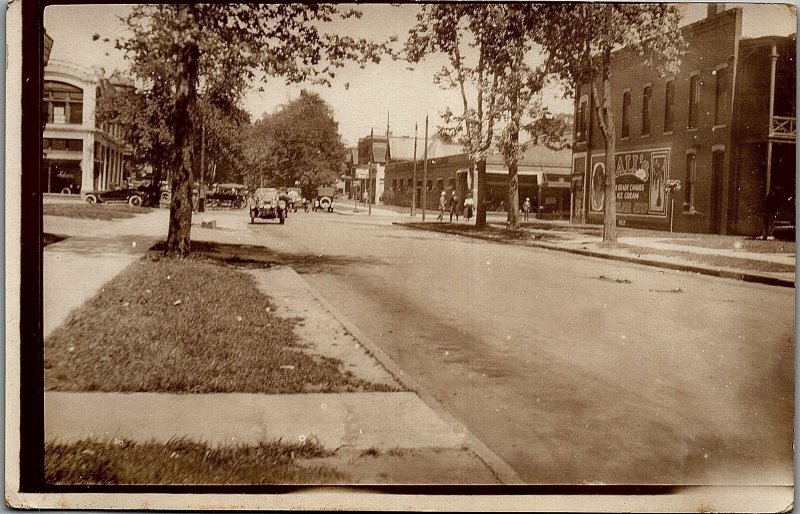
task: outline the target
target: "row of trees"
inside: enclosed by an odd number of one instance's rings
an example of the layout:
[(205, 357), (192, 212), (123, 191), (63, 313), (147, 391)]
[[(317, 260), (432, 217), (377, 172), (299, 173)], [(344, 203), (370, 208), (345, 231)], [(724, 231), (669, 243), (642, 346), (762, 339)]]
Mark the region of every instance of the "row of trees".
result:
[[(476, 167), (478, 226), (486, 223), (483, 198), (486, 180), (486, 157), (493, 149), (502, 152), (509, 170), (509, 226), (517, 227), (518, 197), (517, 162), (526, 148), (520, 141), (524, 133), (552, 146), (560, 145), (563, 126), (541, 103), (541, 90), (551, 77), (563, 82), (570, 96), (577, 84), (591, 83), (597, 117), (606, 147), (605, 239), (615, 241), (614, 126), (610, 100), (611, 52), (626, 45), (639, 52), (643, 60), (665, 72), (677, 66), (683, 44), (678, 29), (679, 9), (671, 4), (452, 4), (424, 4), (402, 50), (392, 49), (389, 42), (373, 42), (324, 31), (333, 20), (360, 16), (359, 11), (326, 4), (171, 4), (135, 6), (124, 20), (132, 35), (116, 42), (129, 60), (138, 88), (125, 94), (110, 112), (131, 128), (131, 139), (157, 173), (170, 168), (172, 193), (167, 254), (185, 256), (190, 249), (192, 177), (196, 176), (200, 126), (206, 126), (216, 166), (233, 176), (244, 176), (250, 170), (287, 183), (309, 185), (329, 181), (339, 175), (345, 151), (330, 109), (317, 95), (305, 92), (298, 99), (253, 124), (237, 105), (258, 72), (290, 82), (328, 84), (336, 69), (351, 61), (362, 67), (387, 55), (417, 63), (433, 53), (446, 55), (448, 63), (433, 79), (443, 87), (457, 89), (462, 100), (458, 110), (445, 110), (443, 132), (461, 141)], [(543, 66), (531, 66), (535, 52), (546, 56)]]
[[(449, 62), (433, 79), (443, 87), (459, 90), (462, 103), (457, 113), (449, 109), (443, 114), (444, 130), (461, 141), (475, 166), (478, 192), (476, 222), (479, 226), (486, 224), (484, 201), (487, 155), (493, 149), (501, 152), (509, 171), (508, 226), (517, 229), (519, 206), (517, 163), (526, 147), (519, 139), (522, 133), (550, 146), (562, 145), (563, 124), (542, 105), (541, 92), (549, 77), (564, 83), (567, 96), (573, 96), (580, 84), (590, 84), (598, 122), (605, 145), (606, 166), (604, 240), (616, 242), (615, 181), (614, 165), (615, 133), (610, 96), (611, 60), (613, 50), (626, 46), (639, 54), (644, 62), (664, 73), (676, 71), (685, 44), (678, 29), (680, 9), (673, 4), (512, 3), (492, 5), (424, 4), (405, 46), (406, 58), (412, 62), (419, 62), (430, 54), (444, 54)], [(538, 67), (531, 66), (534, 52), (545, 55), (545, 63)]]

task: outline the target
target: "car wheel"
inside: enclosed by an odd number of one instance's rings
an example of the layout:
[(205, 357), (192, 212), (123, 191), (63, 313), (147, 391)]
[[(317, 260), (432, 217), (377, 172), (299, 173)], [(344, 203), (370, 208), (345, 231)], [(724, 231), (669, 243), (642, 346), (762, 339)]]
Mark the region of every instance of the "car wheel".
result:
[(90, 204), (96, 204), (98, 200), (97, 197), (91, 194), (90, 194), (86, 196), (85, 201)]
[(138, 207), (142, 205), (143, 201), (141, 196), (136, 195), (131, 197), (130, 197), (128, 201), (129, 205), (136, 207)]
[(171, 197), (171, 193), (166, 191), (161, 193), (160, 198), (163, 201), (170, 201)]
[(67, 187), (65, 187), (61, 190), (61, 194), (72, 194), (72, 192), (71, 188)]

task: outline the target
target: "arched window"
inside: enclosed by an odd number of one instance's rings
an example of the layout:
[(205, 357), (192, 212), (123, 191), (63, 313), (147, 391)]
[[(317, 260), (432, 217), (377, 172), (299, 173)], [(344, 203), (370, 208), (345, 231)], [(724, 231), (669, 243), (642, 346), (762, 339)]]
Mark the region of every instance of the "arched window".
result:
[(83, 90), (75, 86), (66, 83), (55, 81), (45, 81), (43, 93), (43, 115), (47, 115), (47, 123), (64, 124), (81, 124), (83, 121)]

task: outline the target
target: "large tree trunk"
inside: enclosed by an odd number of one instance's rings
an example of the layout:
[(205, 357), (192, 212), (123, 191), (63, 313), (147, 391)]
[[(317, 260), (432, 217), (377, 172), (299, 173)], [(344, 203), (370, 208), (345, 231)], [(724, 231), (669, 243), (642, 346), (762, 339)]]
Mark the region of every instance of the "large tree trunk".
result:
[(476, 166), (477, 198), (475, 198), (476, 216), (476, 227), (486, 227), (486, 210), (485, 206), (486, 192), (486, 158), (477, 161)]
[[(178, 63), (178, 77), (176, 87), (176, 99), (174, 113), (174, 141), (175, 155), (174, 172), (172, 178), (172, 192), (166, 254), (170, 256), (187, 256), (190, 251), (190, 236), (192, 212), (193, 169), (194, 151), (194, 129), (192, 117), (195, 111), (198, 70), (199, 51), (196, 43), (187, 43), (180, 51)], [(179, 22), (185, 22), (189, 7), (184, 4), (179, 7), (178, 14)]]
[[(601, 126), (603, 131), (605, 147), (605, 167), (606, 171), (605, 182), (604, 219), (603, 242), (617, 243), (616, 215), (615, 138), (615, 127), (611, 105), (611, 45), (607, 44), (604, 51), (602, 76), (603, 82), (603, 122)], [(611, 35), (613, 21), (612, 17), (613, 9), (612, 4), (606, 4), (606, 32)]]
[(508, 199), (507, 206), (508, 204), (507, 228), (515, 230), (519, 228), (519, 190), (518, 167), (516, 160), (507, 164), (509, 176)]
[(617, 242), (616, 213), (616, 199), (615, 160), (615, 134), (613, 129), (605, 140), (605, 166), (606, 170), (605, 193), (603, 242)]

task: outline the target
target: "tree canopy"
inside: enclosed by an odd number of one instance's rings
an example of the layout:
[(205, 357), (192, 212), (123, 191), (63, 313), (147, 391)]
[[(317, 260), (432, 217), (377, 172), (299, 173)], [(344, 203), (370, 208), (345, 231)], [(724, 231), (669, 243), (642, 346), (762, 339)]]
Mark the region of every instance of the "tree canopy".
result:
[(510, 227), (517, 227), (518, 195), (517, 163), (527, 144), (520, 144), (520, 132), (528, 132), (532, 137), (557, 146), (563, 134), (563, 124), (556, 120), (541, 103), (541, 91), (547, 81), (544, 71), (529, 64), (535, 41), (534, 33), (548, 20), (542, 19), (540, 6), (528, 4), (435, 4), (423, 6), (405, 46), (407, 60), (417, 62), (432, 53), (444, 54), (450, 63), (435, 75), (434, 82), (447, 89), (457, 89), (462, 100), (459, 112), (454, 112), (448, 105), (442, 116), (445, 125), (440, 131), (461, 142), (471, 159), (476, 164), (477, 206), (476, 224), (481, 227), (486, 221), (484, 202), (486, 158), (490, 151), (502, 152), (509, 171), (508, 210)]
[(117, 46), (124, 51), (130, 63), (130, 70), (143, 91), (164, 91), (161, 106), (173, 139), (172, 189), (167, 254), (185, 256), (190, 250), (193, 170), (196, 166), (197, 130), (200, 124), (197, 102), (199, 96), (213, 105), (236, 106), (258, 71), (269, 77), (281, 77), (288, 83), (307, 81), (329, 84), (337, 69), (353, 60), (363, 66), (370, 62), (378, 62), (386, 47), (382, 44), (324, 31), (326, 25), (338, 18), (359, 17), (360, 13), (353, 9), (341, 10), (333, 4), (163, 4), (134, 6), (124, 21), (132, 36), (117, 40)]
[(342, 174), (346, 152), (332, 109), (318, 94), (303, 90), (298, 98), (294, 99), (271, 114), (267, 114), (253, 125), (248, 146), (248, 159), (251, 167), (250, 178), (253, 184), (259, 184), (263, 178), (269, 185), (292, 186), (299, 183), (307, 195), (318, 186), (333, 184)]

